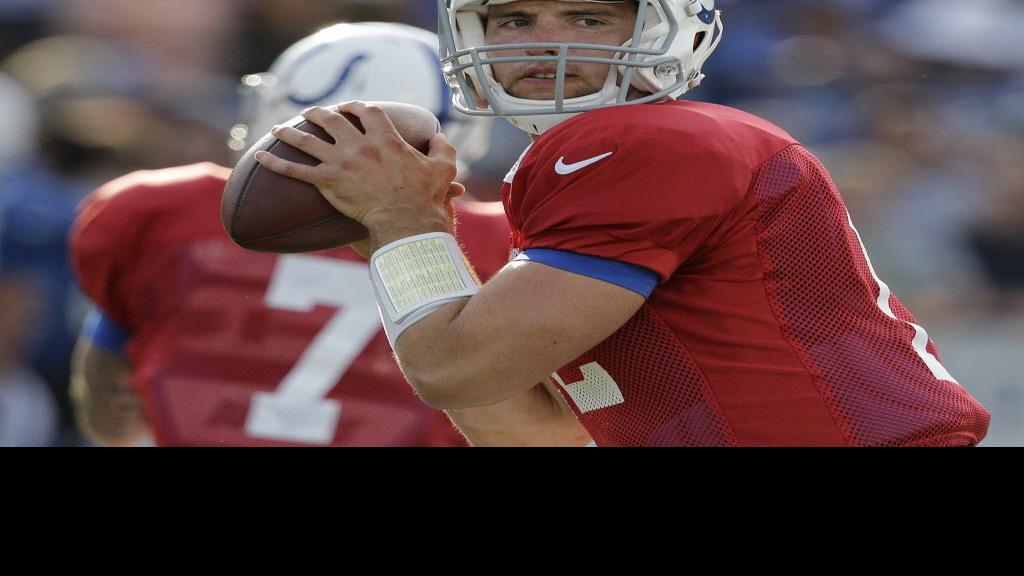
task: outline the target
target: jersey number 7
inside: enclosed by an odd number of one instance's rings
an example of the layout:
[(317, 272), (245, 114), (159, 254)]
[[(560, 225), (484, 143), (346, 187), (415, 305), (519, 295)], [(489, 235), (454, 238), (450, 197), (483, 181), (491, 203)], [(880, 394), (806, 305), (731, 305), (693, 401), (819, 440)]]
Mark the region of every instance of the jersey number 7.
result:
[(310, 312), (318, 305), (338, 307), (338, 311), (319, 333), (275, 391), (258, 393), (253, 396), (245, 426), (246, 434), (254, 438), (322, 445), (330, 444), (334, 438), (342, 409), (341, 401), (326, 398), (356, 358), (382, 328), (366, 264), (301, 255), (287, 255), (278, 259), (264, 302), (269, 308), (299, 312)]

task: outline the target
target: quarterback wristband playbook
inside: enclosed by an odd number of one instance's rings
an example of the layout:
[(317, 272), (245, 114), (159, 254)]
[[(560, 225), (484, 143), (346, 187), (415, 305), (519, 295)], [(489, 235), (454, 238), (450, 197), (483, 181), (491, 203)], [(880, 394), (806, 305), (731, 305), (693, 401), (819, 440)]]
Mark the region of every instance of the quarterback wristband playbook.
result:
[(478, 282), (472, 273), (454, 236), (446, 233), (429, 233), (406, 238), (390, 243), (379, 249), (372, 255), (370, 263), (371, 277), (385, 331), (392, 348), (402, 332), (440, 307), (460, 299), (471, 297), (479, 291)]

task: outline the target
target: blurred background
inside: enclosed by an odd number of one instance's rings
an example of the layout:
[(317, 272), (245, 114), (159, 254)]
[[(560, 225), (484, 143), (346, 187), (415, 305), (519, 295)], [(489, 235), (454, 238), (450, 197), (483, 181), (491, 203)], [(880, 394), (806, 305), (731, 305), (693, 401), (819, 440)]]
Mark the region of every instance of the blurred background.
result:
[[(709, 79), (693, 98), (736, 106), (774, 121), (809, 146), (828, 166), (841, 189), (878, 272), (930, 332), (946, 366), (994, 415), (985, 446), (1024, 445), (1024, 388), (1020, 387), (1024, 322), (1024, 0), (718, 0), (726, 25), (725, 39), (705, 69)], [(264, 71), (284, 48), (317, 29), (339, 21), (389, 20), (436, 29), (435, 1), (431, 0), (0, 0), (0, 445), (84, 445), (72, 422), (67, 395), (71, 349), (88, 307), (66, 268), (66, 237), (78, 201), (99, 184), (131, 171), (207, 161), (231, 164), (226, 137), (238, 114), (237, 81), (243, 74)], [(528, 141), (504, 121), (497, 121), (492, 150), (476, 166), (469, 187), (479, 199), (496, 200), (499, 182)]]

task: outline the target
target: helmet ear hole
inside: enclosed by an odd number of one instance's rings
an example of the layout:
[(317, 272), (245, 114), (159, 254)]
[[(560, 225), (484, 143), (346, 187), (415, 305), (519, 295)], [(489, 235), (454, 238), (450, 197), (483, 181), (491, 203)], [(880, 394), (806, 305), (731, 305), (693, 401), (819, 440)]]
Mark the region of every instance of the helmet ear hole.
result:
[(704, 41), (707, 36), (707, 32), (702, 31), (695, 35), (694, 39), (693, 50), (697, 50), (701, 44), (702, 45)]

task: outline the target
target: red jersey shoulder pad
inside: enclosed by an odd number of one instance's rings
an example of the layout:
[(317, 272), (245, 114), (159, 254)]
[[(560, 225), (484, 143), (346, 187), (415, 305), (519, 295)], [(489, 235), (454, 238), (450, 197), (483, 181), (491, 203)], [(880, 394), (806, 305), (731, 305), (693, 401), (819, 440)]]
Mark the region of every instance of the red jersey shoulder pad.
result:
[(127, 326), (124, 314), (117, 310), (119, 300), (115, 295), (121, 275), (137, 261), (145, 235), (152, 229), (151, 223), (162, 215), (183, 210), (206, 210), (206, 203), (193, 201), (198, 195), (204, 198), (219, 195), (231, 170), (210, 163), (152, 171), (139, 171), (111, 181), (97, 189), (80, 204), (69, 238), (69, 259), (80, 286), (87, 295), (120, 325)]
[(73, 233), (90, 225), (96, 218), (102, 218), (111, 213), (121, 222), (121, 230), (130, 227), (129, 218), (145, 216), (183, 202), (181, 195), (194, 194), (210, 194), (212, 190), (222, 189), (230, 173), (229, 169), (210, 163), (202, 163), (188, 166), (148, 171), (138, 171), (113, 180), (101, 186), (84, 200), (79, 207)]
[(232, 170), (209, 162), (185, 166), (154, 170), (140, 170), (115, 179), (101, 186), (85, 202), (110, 202), (116, 197), (119, 202), (130, 201), (138, 201), (136, 197), (148, 194), (147, 190), (156, 189), (174, 189), (191, 188), (198, 184), (207, 183), (211, 180), (226, 182)]
[(699, 147), (706, 153), (720, 154), (752, 170), (780, 151), (798, 142), (786, 132), (768, 121), (734, 108), (706, 103), (685, 101), (673, 101), (657, 104), (614, 107), (583, 114), (563, 123), (548, 132), (535, 143), (530, 156), (539, 157), (569, 155), (577, 149), (585, 155), (600, 147), (628, 148), (636, 146), (647, 148), (649, 154), (661, 157), (685, 156), (689, 151)]

